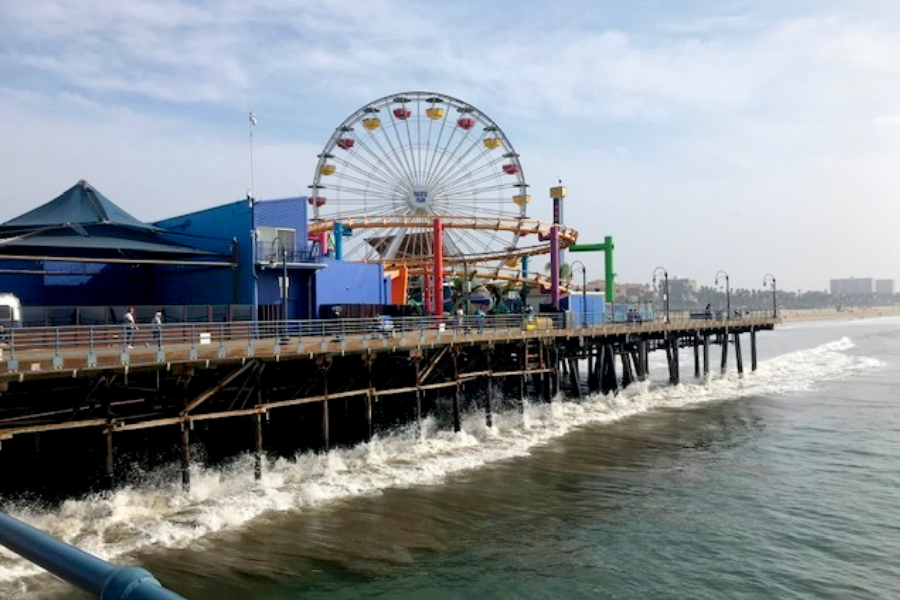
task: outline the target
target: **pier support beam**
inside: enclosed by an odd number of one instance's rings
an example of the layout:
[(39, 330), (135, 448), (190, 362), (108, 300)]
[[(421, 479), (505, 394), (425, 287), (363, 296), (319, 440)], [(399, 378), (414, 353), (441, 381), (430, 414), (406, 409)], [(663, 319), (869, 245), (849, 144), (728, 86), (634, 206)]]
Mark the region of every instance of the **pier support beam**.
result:
[(604, 394), (618, 392), (618, 382), (615, 367), (615, 346), (611, 345), (603, 345), (601, 348), (601, 360), (602, 366), (601, 379), (601, 392)]
[(414, 374), (414, 378), (416, 386), (415, 393), (415, 413), (417, 432), (417, 437), (422, 438), (422, 391), (420, 387), (420, 356), (415, 354), (412, 358)]
[(721, 345), (721, 358), (720, 371), (723, 376), (726, 372), (729, 342), (729, 337), (727, 329), (724, 333), (720, 335)]
[(191, 460), (190, 445), (189, 422), (181, 422), (181, 457), (182, 479), (182, 489), (186, 492), (190, 490), (191, 479), (190, 474), (190, 464)]
[(458, 433), (461, 431), (460, 407), (461, 395), (461, 382), (459, 377), (458, 362), (459, 349), (454, 346), (451, 350), (452, 356), (452, 360), (455, 385), (454, 388), (452, 409), (453, 411), (453, 419), (454, 431)]
[(601, 370), (600, 363), (600, 352), (598, 347), (594, 345), (588, 345), (588, 390), (593, 393), (601, 390), (600, 379), (600, 374)]
[[(104, 484), (107, 489), (112, 489), (115, 485), (115, 466), (114, 455), (112, 411), (108, 388), (102, 402), (107, 422), (104, 432), (106, 447), (104, 470), (105, 480)], [(38, 454), (39, 446), (39, 434), (35, 434), (35, 442), (36, 454)]]
[(487, 377), (487, 386), (485, 400), (486, 425), (489, 429), (493, 427), (493, 421), (492, 412), (494, 380), (492, 373), (492, 359), (493, 357), (492, 348), (489, 348), (486, 352), (487, 369), (489, 373)]
[(703, 376), (708, 379), (710, 372), (710, 341), (708, 332), (704, 332), (703, 337)]
[(750, 334), (751, 356), (751, 370), (756, 372), (757, 368), (757, 356), (756, 333), (756, 329), (751, 327)]
[(321, 355), (317, 357), (317, 362), (322, 384), (322, 398), (321, 435), (323, 452), (329, 452), (330, 448), (330, 429), (329, 416), (328, 383), (327, 372), (331, 362), (331, 356), (327, 356)]
[(255, 450), (254, 457), (255, 461), (254, 466), (254, 478), (259, 481), (262, 477), (263, 459), (263, 436), (262, 415), (258, 413), (253, 415)]
[(680, 368), (679, 347), (680, 341), (678, 335), (671, 335), (667, 341), (667, 358), (669, 362), (669, 380), (672, 385), (678, 385), (680, 382)]
[(733, 336), (735, 353), (735, 357), (737, 368), (738, 373), (741, 377), (743, 374), (743, 369), (742, 352), (740, 338), (740, 334), (736, 331)]
[(694, 375), (698, 380), (701, 376), (700, 357), (700, 339), (699, 332), (695, 332), (693, 339), (693, 346), (694, 368)]
[[(366, 353), (365, 358), (367, 373), (367, 387), (368, 391), (365, 397), (366, 428), (365, 435), (365, 439), (366, 443), (371, 442), (373, 435), (373, 423), (372, 418), (373, 400), (372, 390), (374, 389), (373, 374), (373, 368), (375, 357), (371, 354)], [(377, 401), (377, 396), (373, 399)]]
[(561, 384), (560, 360), (558, 346), (555, 343), (547, 347), (552, 367), (551, 380), (551, 399), (560, 393)]
[(621, 351), (622, 373), (622, 387), (625, 388), (631, 385), (635, 380), (634, 372), (632, 366), (630, 353), (626, 350)]
[(574, 397), (580, 399), (582, 398), (582, 394), (580, 384), (577, 358), (571, 357), (568, 360), (570, 383), (572, 387)]
[(520, 414), (524, 415), (526, 398), (526, 390), (527, 382), (525, 372), (527, 365), (527, 342), (522, 342), (519, 348), (519, 361), (520, 374), (518, 378), (518, 382), (519, 402), (518, 406)]

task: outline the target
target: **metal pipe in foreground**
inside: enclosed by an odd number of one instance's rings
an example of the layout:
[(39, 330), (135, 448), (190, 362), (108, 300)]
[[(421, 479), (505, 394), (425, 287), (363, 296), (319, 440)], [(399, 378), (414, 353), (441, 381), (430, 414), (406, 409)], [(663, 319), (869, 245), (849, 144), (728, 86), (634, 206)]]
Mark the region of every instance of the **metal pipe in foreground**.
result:
[(92, 594), (100, 600), (184, 600), (182, 596), (164, 588), (147, 570), (137, 567), (118, 567), (66, 543), (0, 511), (0, 544), (82, 590)]

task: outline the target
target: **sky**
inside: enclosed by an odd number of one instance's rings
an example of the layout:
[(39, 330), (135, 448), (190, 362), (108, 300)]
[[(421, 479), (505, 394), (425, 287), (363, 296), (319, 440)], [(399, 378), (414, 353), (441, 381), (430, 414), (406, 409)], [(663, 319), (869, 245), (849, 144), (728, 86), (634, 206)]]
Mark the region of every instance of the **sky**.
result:
[[(568, 190), (564, 215), (586, 244), (614, 236), (617, 281), (649, 283), (656, 267), (711, 287), (720, 269), (729, 274), (732, 288), (761, 288), (765, 273), (774, 274), (782, 290), (826, 290), (831, 277), (900, 278), (900, 201), (900, 4), (893, 0), (682, 0), (458, 1), (446, 4), (412, 0), (196, 0), (33, 0), (26, 2), (0, 1), (1, 222), (42, 205), (83, 178), (139, 220), (154, 221), (244, 198), (249, 185), (248, 111), (254, 111), (254, 192), (261, 199), (304, 195), (315, 173), (316, 160), (335, 128), (357, 109), (378, 98), (403, 91), (431, 90), (469, 102), (497, 123), (517, 150), (532, 196), (529, 217), (550, 219), (548, 191), (561, 178)], [(603, 254), (580, 254), (591, 280), (602, 277)]]

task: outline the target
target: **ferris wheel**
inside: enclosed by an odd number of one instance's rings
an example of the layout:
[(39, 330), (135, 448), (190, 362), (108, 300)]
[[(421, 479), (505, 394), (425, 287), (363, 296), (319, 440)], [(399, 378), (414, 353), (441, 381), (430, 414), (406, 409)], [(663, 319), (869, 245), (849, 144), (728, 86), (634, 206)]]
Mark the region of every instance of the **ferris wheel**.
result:
[(530, 198), (519, 157), (501, 129), (491, 119), (470, 104), (443, 94), (419, 91), (386, 96), (359, 109), (338, 126), (320, 155), (309, 199), (312, 212), (311, 231), (337, 222), (344, 223), (343, 251), (345, 260), (379, 262), (388, 265), (422, 266), (433, 256), (431, 226), (436, 217), (448, 223), (444, 236), (444, 255), (449, 262), (509, 263), (515, 255)]

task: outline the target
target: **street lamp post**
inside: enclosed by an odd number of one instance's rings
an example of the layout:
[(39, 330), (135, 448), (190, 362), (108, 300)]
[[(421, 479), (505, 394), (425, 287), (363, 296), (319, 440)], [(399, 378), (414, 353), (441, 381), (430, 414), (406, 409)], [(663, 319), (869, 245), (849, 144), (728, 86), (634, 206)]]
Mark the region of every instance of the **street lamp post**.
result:
[(768, 280), (771, 279), (772, 296), (773, 318), (777, 318), (777, 293), (776, 280), (775, 276), (768, 272), (764, 277), (763, 285), (764, 289)]
[(463, 263), (463, 276), (462, 287), (464, 303), (464, 314), (467, 315), (469, 314), (470, 297), (471, 293), (469, 281), (468, 270), (468, 266), (466, 260)]
[(587, 327), (587, 311), (586, 278), (586, 266), (580, 261), (577, 260), (570, 264), (573, 272), (574, 272), (575, 266), (580, 267), (582, 274), (582, 327)]
[(656, 284), (656, 273), (661, 270), (663, 272), (664, 280), (664, 286), (665, 290), (664, 294), (664, 303), (665, 309), (666, 323), (670, 322), (669, 300), (670, 294), (668, 279), (668, 275), (667, 271), (664, 267), (660, 266), (654, 269), (653, 276), (653, 281), (654, 287)]
[(277, 249), (280, 245), (280, 256), (283, 270), (281, 286), (281, 314), (280, 318), (283, 322), (287, 320), (287, 292), (288, 286), (287, 263), (288, 262), (287, 249), (282, 239), (276, 236), (272, 243), (272, 258), (270, 261), (270, 267), (273, 268), (277, 267), (279, 254)]
[(719, 274), (724, 275), (726, 292), (726, 318), (731, 318), (730, 303), (730, 279), (728, 274), (723, 270), (721, 270), (716, 273), (715, 281), (715, 285), (719, 285)]

